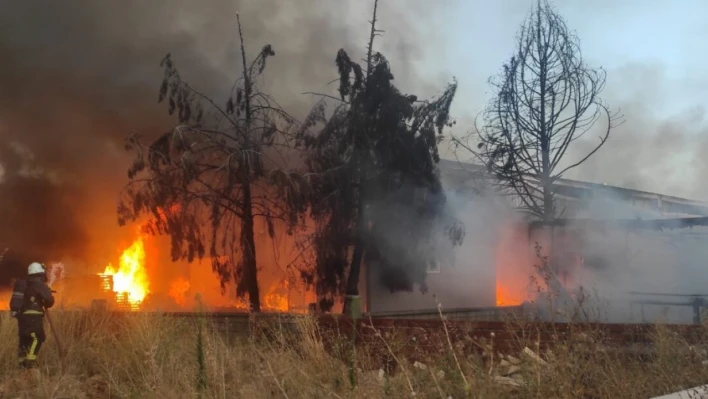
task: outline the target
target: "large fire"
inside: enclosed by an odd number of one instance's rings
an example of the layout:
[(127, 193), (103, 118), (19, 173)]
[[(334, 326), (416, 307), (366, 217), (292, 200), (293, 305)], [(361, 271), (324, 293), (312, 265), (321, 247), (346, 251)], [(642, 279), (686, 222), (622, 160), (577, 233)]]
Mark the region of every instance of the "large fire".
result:
[(116, 269), (111, 263), (107, 265), (101, 276), (112, 276), (112, 291), (115, 292), (119, 299), (125, 299), (130, 305), (131, 309), (137, 309), (150, 292), (150, 286), (146, 268), (145, 267), (145, 247), (143, 237), (139, 236), (121, 255), (119, 261), (119, 265)]
[[(189, 263), (181, 261), (172, 262), (168, 251), (162, 251), (170, 245), (170, 241), (165, 237), (150, 235), (145, 228), (146, 224), (142, 223), (135, 228), (135, 237), (120, 249), (119, 256), (106, 265), (101, 272), (94, 271), (89, 275), (83, 274), (84, 268), (69, 260), (66, 264), (58, 263), (50, 265), (52, 275), (57, 281), (57, 308), (114, 308), (131, 311), (192, 311), (202, 305), (212, 311), (247, 311), (250, 307), (247, 300), (236, 295), (236, 287), (233, 282), (222, 286), (208, 259)], [(256, 224), (256, 234), (259, 272), (258, 278), (261, 295), (261, 310), (268, 312), (288, 312), (303, 313), (308, 311), (308, 305), (316, 300), (315, 293), (301, 282), (296, 268), (291, 266), (303, 256), (296, 237), (283, 234), (275, 239), (269, 236), (267, 226)], [(0, 292), (0, 310), (7, 309), (11, 291)], [(179, 207), (171, 207), (172, 212)]]
[[(162, 308), (166, 307), (185, 310), (194, 308), (196, 294), (200, 293), (202, 300), (206, 300), (207, 306), (212, 307), (245, 310), (249, 308), (248, 301), (235, 297), (233, 292), (220, 293), (218, 279), (207, 263), (198, 263), (189, 266), (188, 274), (170, 275), (168, 270), (175, 269), (175, 264), (166, 269), (157, 261), (152, 251), (158, 251), (155, 245), (145, 246), (146, 238), (140, 230), (138, 236), (129, 247), (122, 252), (116, 265), (109, 263), (99, 275), (102, 279), (104, 292), (111, 292), (117, 304), (127, 310), (149, 310), (156, 306)], [(258, 277), (261, 290), (261, 308), (265, 311), (292, 312), (307, 311), (301, 302), (307, 302), (306, 294), (288, 279), (284, 279), (280, 276), (263, 273)]]

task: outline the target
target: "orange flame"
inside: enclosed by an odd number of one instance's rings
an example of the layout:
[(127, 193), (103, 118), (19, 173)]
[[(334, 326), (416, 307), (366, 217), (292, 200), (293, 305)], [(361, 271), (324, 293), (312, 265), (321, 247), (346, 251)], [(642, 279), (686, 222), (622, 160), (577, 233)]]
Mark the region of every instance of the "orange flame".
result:
[(181, 306), (185, 306), (187, 301), (187, 293), (190, 288), (190, 282), (182, 278), (178, 278), (171, 283), (169, 290), (169, 295), (175, 302), (177, 304)]
[(285, 312), (289, 311), (289, 301), (286, 295), (281, 294), (279, 288), (288, 289), (287, 280), (285, 280), (280, 284), (274, 284), (272, 285), (263, 299), (264, 309), (276, 311), (280, 311)]
[(501, 283), (497, 280), (496, 287), (496, 306), (514, 306), (522, 304), (526, 299), (522, 292), (516, 292), (506, 287)]
[[(176, 275), (174, 268), (167, 273), (161, 273), (160, 267), (165, 262), (156, 262), (153, 269), (152, 262), (156, 248), (147, 239), (147, 235), (153, 235), (156, 223), (181, 210), (180, 206), (176, 204), (171, 206), (158, 209), (156, 214), (137, 227), (138, 238), (121, 254), (118, 267), (108, 264), (100, 275), (104, 292), (112, 293), (116, 305), (128, 307), (132, 310), (149, 310), (155, 307), (175, 309), (188, 309), (192, 300), (192, 295), (199, 293), (206, 294), (203, 299), (205, 306), (217, 308), (228, 308), (246, 310), (250, 308), (248, 299), (236, 297), (233, 291), (237, 287), (230, 283), (219, 293), (217, 288), (220, 284), (216, 275), (200, 264), (190, 264), (188, 274)], [(283, 312), (305, 312), (307, 299), (312, 295), (305, 287), (287, 280), (277, 271), (259, 274), (259, 288), (261, 288), (261, 310)], [(288, 253), (290, 243), (278, 243), (264, 242), (264, 249), (269, 245), (281, 245), (284, 252)], [(151, 266), (149, 276), (146, 267), (146, 243)], [(150, 278), (160, 278), (150, 285)], [(268, 264), (268, 260), (260, 262)], [(228, 259), (223, 256), (222, 261)]]
[(529, 290), (530, 278), (536, 274), (529, 256), (529, 245), (527, 227), (523, 224), (509, 224), (500, 231), (497, 239), (495, 255), (496, 289), (496, 306), (514, 306), (519, 305), (528, 300), (532, 300)]
[(131, 246), (124, 250), (119, 259), (119, 266), (116, 270), (111, 264), (108, 264), (101, 276), (112, 276), (113, 281), (112, 290), (120, 297), (126, 298), (127, 302), (134, 308), (138, 307), (150, 292), (148, 275), (145, 266), (145, 249), (142, 237), (138, 237)]

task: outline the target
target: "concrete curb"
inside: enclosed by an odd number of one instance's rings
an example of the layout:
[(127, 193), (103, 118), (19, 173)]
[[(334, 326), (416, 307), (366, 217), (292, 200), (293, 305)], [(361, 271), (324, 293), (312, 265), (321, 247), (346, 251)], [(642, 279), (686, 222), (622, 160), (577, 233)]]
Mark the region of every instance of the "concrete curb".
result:
[(704, 385), (673, 393), (658, 397), (650, 398), (653, 399), (704, 399), (708, 398), (708, 385)]

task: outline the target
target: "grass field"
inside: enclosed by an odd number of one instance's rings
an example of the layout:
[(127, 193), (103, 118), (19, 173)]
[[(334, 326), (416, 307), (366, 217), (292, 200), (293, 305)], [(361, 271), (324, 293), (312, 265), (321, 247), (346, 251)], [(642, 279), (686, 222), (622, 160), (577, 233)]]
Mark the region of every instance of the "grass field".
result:
[[(442, 320), (437, 335), (447, 349), (414, 363), (398, 352), (395, 340), (380, 336), (368, 347), (359, 347), (353, 356), (346, 336), (325, 346), (314, 319), (304, 316), (297, 321), (295, 331), (275, 327), (267, 339), (255, 337), (228, 343), (203, 320), (182, 320), (136, 313), (118, 317), (102, 314), (51, 313), (66, 357), (59, 356), (57, 342), (47, 326), (48, 339), (40, 354), (38, 373), (19, 370), (16, 363), (17, 321), (4, 312), (0, 319), (0, 386), (3, 398), (375, 398), (393, 397), (446, 398), (647, 398), (708, 383), (707, 345), (690, 345), (658, 327), (654, 339), (655, 354), (643, 356), (607, 351), (588, 333), (583, 339), (559, 344), (550, 352), (533, 350), (535, 342), (519, 343), (540, 355), (542, 361), (522, 353), (487, 356), (479, 352), (465, 353), (456, 342), (448, 341)], [(387, 366), (382, 368), (380, 358), (387, 358)]]

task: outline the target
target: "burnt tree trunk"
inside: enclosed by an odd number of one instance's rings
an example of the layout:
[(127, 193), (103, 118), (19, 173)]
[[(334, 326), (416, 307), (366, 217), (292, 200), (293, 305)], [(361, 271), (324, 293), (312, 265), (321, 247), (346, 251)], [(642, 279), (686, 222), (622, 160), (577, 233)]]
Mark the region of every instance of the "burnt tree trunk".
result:
[(357, 222), (355, 229), (354, 247), (348, 275), (347, 279), (345, 295), (346, 295), (343, 310), (343, 314), (350, 314), (351, 308), (351, 297), (359, 296), (359, 285), (361, 270), (361, 265), (365, 248), (364, 238), (365, 230), (364, 205), (363, 186), (360, 182), (359, 201), (357, 211)]
[(251, 188), (249, 179), (245, 177), (243, 185), (244, 196), (242, 209), (243, 215), (241, 222), (241, 244), (243, 268), (243, 274), (240, 283), (243, 286), (238, 291), (248, 293), (250, 308), (252, 312), (261, 312), (260, 296), (257, 275), (257, 266), (255, 246), (254, 227), (254, 220), (252, 206)]
[[(241, 241), (243, 268), (243, 274), (241, 282), (246, 286), (239, 292), (248, 292), (250, 308), (252, 312), (261, 312), (260, 297), (257, 276), (257, 269), (256, 250), (254, 232), (254, 222), (251, 187), (251, 174), (252, 166), (247, 157), (242, 174), (243, 198)], [(253, 144), (250, 136), (253, 117), (251, 103), (253, 87), (249, 68), (247, 67), (245, 50), (240, 21), (237, 13), (238, 26), (241, 43), (241, 51), (244, 85), (244, 95), (245, 117), (246, 126), (243, 138), (244, 148), (252, 148)], [(260, 153), (259, 147), (256, 152)]]
[(361, 271), (361, 265), (363, 256), (364, 248), (363, 240), (358, 235), (355, 242), (350, 269), (350, 271), (347, 279), (346, 292), (346, 296), (354, 296), (359, 295), (359, 282)]

